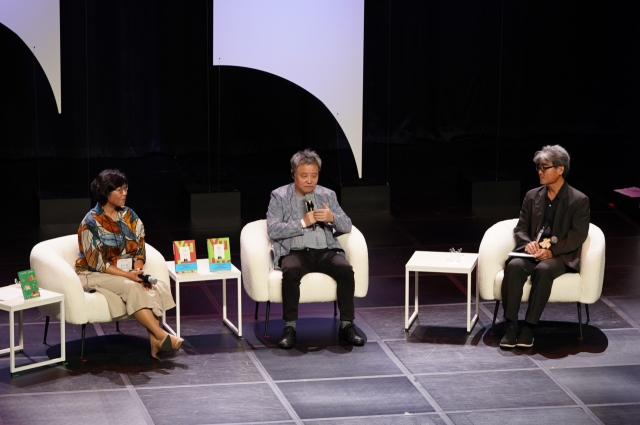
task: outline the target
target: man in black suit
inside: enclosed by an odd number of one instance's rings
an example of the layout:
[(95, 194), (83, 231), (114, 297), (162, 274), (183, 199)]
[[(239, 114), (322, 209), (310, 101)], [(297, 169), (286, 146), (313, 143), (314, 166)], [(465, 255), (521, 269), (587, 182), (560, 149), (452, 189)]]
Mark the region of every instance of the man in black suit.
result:
[[(589, 198), (565, 182), (569, 170), (570, 157), (566, 150), (558, 145), (544, 147), (541, 151), (536, 152), (533, 159), (542, 186), (531, 190), (525, 195), (518, 222), (514, 230), (516, 241), (516, 251), (532, 254), (532, 258), (512, 257), (507, 260), (502, 287), (502, 295), (504, 314), (506, 321), (505, 334), (499, 345), (504, 348), (523, 347), (532, 347), (534, 338), (534, 328), (541, 316), (550, 296), (553, 280), (565, 273), (575, 273), (580, 271), (581, 248), (588, 234), (590, 219)], [(530, 274), (532, 283), (524, 326), (518, 330), (518, 315), (524, 284)]]

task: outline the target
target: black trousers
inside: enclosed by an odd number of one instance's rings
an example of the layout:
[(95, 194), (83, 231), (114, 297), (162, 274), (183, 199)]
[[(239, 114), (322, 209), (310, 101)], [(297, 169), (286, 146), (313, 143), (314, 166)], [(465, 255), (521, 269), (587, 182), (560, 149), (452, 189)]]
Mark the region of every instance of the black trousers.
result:
[(554, 279), (568, 272), (576, 272), (571, 268), (566, 266), (560, 258), (556, 257), (539, 262), (532, 259), (516, 257), (511, 257), (506, 263), (501, 291), (505, 318), (512, 321), (517, 322), (523, 288), (528, 276), (531, 275), (532, 286), (529, 298), (525, 321), (533, 325), (537, 324), (549, 299)]
[(354, 321), (354, 296), (355, 288), (354, 273), (352, 267), (344, 257), (329, 249), (306, 249), (304, 250), (295, 250), (280, 259), (280, 263), (283, 275), (282, 281), (283, 317), (284, 321), (293, 321), (298, 319), (298, 307), (300, 296), (300, 286), (303, 276), (312, 272), (325, 273), (337, 282), (337, 299), (340, 312), (340, 319), (344, 321)]

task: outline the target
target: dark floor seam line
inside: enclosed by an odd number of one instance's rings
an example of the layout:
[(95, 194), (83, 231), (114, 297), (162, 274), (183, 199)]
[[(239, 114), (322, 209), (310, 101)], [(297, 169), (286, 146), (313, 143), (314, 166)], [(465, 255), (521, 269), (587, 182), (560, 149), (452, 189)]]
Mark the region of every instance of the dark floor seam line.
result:
[(273, 380), (263, 365), (262, 365), (257, 357), (251, 350), (247, 343), (246, 339), (242, 339), (242, 345), (245, 353), (251, 360), (272, 390), (295, 423), (299, 425), (304, 425), (302, 421), (286, 398), (277, 385)]
[(405, 375), (401, 373), (396, 374), (380, 375), (371, 375), (349, 376), (332, 377), (320, 378), (307, 378), (303, 379), (283, 380), (274, 380), (274, 383), (278, 384), (285, 383), (308, 382), (336, 381), (349, 380), (374, 379), (388, 378), (399, 377), (404, 377)]
[[(435, 410), (439, 417), (448, 425), (454, 425), (453, 421), (448, 416), (426, 389), (422, 386), (408, 369), (397, 357), (389, 347), (382, 340), (378, 334), (358, 312), (356, 312), (356, 316), (365, 323), (369, 330), (366, 332), (368, 341), (372, 339), (376, 342), (390, 359), (396, 366), (420, 393), (425, 399)], [(373, 338), (369, 338), (370, 334)]]
[(448, 410), (447, 413), (450, 414), (475, 413), (487, 413), (491, 412), (514, 411), (518, 411), (535, 410), (540, 409), (540, 410), (563, 409), (579, 409), (583, 410), (581, 406), (577, 405), (556, 405), (552, 406), (539, 406), (531, 407), (499, 408), (485, 409), (463, 410)]
[(601, 300), (613, 310), (621, 317), (625, 320), (636, 329), (640, 328), (640, 326), (632, 319), (625, 313), (618, 308), (613, 302), (606, 297), (601, 297)]
[(233, 382), (223, 383), (201, 384), (175, 385), (159, 386), (136, 387), (136, 391), (141, 391), (161, 389), (186, 388), (216, 387), (229, 386), (233, 386), (240, 385), (238, 386), (253, 385), (268, 385), (268, 383), (263, 381), (248, 381), (244, 382)]
[(428, 416), (439, 417), (437, 413), (433, 412), (418, 412), (420, 413), (402, 414), (384, 414), (378, 415), (356, 416), (333, 417), (329, 418), (321, 418), (305, 419), (305, 424), (310, 422), (314, 422), (325, 421), (328, 419), (335, 420), (350, 420), (359, 419), (382, 418), (404, 418), (418, 416)]
[(539, 361), (529, 356), (530, 360), (535, 363), (542, 372), (546, 375), (564, 392), (579, 406), (583, 409), (583, 410), (596, 424), (601, 425), (605, 425), (582, 401), (579, 397), (578, 397), (567, 387), (558, 381), (548, 369)]
[[(118, 373), (120, 377), (133, 400), (139, 408), (141, 414), (145, 421), (149, 425), (155, 425), (155, 424), (148, 411), (146, 407), (142, 401), (139, 396), (131, 382), (127, 374), (119, 372)], [(93, 323), (94, 328), (97, 334), (103, 342), (106, 348), (110, 351), (110, 345), (102, 328), (99, 323)]]
[(112, 388), (110, 389), (99, 389), (85, 390), (63, 391), (58, 391), (36, 392), (21, 393), (9, 394), (4, 394), (0, 395), (0, 398), (9, 397), (36, 396), (56, 395), (61, 394), (74, 394), (93, 393), (108, 392), (129, 391), (125, 388), (118, 388), (116, 389)]

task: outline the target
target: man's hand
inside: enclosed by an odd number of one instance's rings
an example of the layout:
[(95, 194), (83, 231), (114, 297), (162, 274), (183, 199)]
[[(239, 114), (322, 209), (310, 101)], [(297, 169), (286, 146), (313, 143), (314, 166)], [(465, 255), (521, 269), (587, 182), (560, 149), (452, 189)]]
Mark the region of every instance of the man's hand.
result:
[(535, 259), (539, 261), (543, 261), (549, 259), (553, 257), (553, 253), (551, 250), (547, 249), (541, 248), (534, 254), (533, 254)]
[(313, 215), (315, 219), (315, 221), (320, 222), (333, 222), (334, 218), (332, 213), (328, 206), (323, 202), (322, 204), (324, 208), (313, 211)]
[(526, 253), (530, 254), (535, 256), (536, 252), (537, 252), (541, 249), (538, 243), (539, 242), (533, 241), (527, 244), (524, 249)]
[(316, 223), (317, 221), (315, 217), (315, 211), (308, 211), (303, 218), (303, 219), (305, 223), (305, 227), (309, 227)]

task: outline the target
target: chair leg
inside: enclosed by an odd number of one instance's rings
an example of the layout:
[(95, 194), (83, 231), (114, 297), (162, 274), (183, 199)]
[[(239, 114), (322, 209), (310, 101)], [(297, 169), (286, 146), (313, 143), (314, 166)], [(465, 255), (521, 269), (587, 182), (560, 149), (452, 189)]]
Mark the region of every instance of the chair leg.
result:
[(587, 321), (586, 319), (586, 324), (589, 324), (590, 320), (589, 311), (589, 305), (587, 304), (585, 304), (586, 313)]
[(264, 334), (264, 338), (269, 338), (268, 332), (268, 328), (270, 309), (270, 301), (267, 301), (266, 312), (265, 329)]
[(583, 340), (582, 325), (582, 312), (581, 305), (578, 301), (577, 306), (578, 311), (579, 327), (580, 335), (578, 339), (582, 341)]
[(47, 344), (46, 340), (47, 340), (48, 329), (50, 320), (50, 317), (48, 316), (46, 316), (45, 327), (43, 343), (45, 345)]
[(499, 307), (500, 303), (500, 300), (496, 300), (496, 301), (493, 318), (492, 323), (492, 325), (490, 335), (494, 335), (494, 331), (495, 323)]
[(259, 302), (256, 302), (255, 312), (254, 319), (258, 320), (258, 312)]
[(120, 332), (119, 325), (119, 321), (116, 321), (116, 330), (119, 334)]
[(86, 324), (83, 324), (82, 326), (81, 337), (81, 354), (80, 358), (82, 362), (86, 361), (84, 358), (84, 348), (85, 338), (86, 328)]
[(334, 317), (338, 316), (337, 315), (337, 301), (334, 301)]

